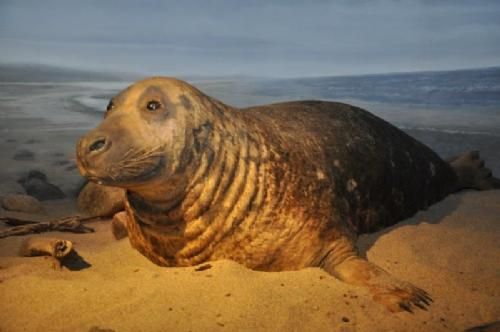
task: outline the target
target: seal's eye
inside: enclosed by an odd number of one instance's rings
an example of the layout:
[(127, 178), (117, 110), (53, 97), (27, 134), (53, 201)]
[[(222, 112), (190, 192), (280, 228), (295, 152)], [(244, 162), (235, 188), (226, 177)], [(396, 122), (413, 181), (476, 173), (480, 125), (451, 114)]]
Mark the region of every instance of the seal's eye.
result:
[(106, 111), (110, 111), (110, 110), (114, 109), (115, 106), (112, 100), (110, 100), (106, 108)]
[(147, 109), (152, 112), (153, 112), (161, 108), (161, 103), (155, 100), (152, 100), (147, 103)]

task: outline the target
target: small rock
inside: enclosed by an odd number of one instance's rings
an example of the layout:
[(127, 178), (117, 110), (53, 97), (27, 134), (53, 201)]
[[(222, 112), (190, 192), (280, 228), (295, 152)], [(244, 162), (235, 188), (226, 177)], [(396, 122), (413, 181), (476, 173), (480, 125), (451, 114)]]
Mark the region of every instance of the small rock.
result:
[(2, 206), (5, 210), (35, 214), (41, 213), (45, 213), (45, 210), (39, 200), (31, 196), (20, 194), (9, 194), (4, 196), (2, 200)]
[(28, 182), (23, 186), (28, 194), (40, 200), (41, 201), (55, 199), (60, 199), (65, 198), (65, 195), (60, 188), (50, 183), (42, 181), (37, 179), (33, 179)]
[(107, 217), (113, 216), (116, 213), (124, 210), (125, 190), (120, 188), (99, 185), (89, 181), (83, 188), (78, 197), (78, 206), (80, 210), (92, 216)]
[(32, 151), (23, 149), (16, 152), (13, 157), (14, 160), (25, 161), (30, 161), (34, 160), (34, 154)]
[(47, 178), (45, 174), (41, 172), (36, 170), (31, 170), (27, 176), (22, 178), (18, 181), (23, 187), (26, 190), (27, 194), (36, 198), (41, 201), (53, 199), (60, 199), (65, 197), (65, 195), (60, 188), (51, 183), (47, 181)]

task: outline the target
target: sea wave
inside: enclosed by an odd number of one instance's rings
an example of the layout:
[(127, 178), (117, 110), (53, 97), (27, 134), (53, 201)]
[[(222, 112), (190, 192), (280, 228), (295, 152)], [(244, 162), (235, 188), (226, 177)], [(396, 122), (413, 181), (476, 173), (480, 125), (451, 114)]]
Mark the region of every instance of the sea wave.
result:
[(417, 130), (421, 131), (440, 132), (450, 134), (476, 135), (482, 135), (487, 136), (500, 137), (500, 133), (496, 133), (488, 131), (469, 130), (463, 129), (456, 129), (444, 128), (432, 127), (412, 126), (402, 125), (398, 125), (397, 127), (402, 130)]
[(104, 112), (109, 101), (109, 99), (108, 98), (92, 96), (93, 95), (84, 95), (80, 96), (77, 96), (72, 98), (73, 101), (85, 107), (90, 108), (96, 111), (100, 111)]

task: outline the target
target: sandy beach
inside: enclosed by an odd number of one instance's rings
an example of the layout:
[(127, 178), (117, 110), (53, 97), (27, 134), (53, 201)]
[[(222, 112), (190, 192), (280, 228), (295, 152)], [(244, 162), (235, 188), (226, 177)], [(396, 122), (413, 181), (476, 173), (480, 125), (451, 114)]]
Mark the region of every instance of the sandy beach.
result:
[(111, 233), (109, 221), (89, 223), (97, 232), (88, 234), (46, 233), (35, 236), (59, 237), (73, 241), (76, 250), (89, 266), (80, 270), (54, 270), (49, 260), (43, 257), (17, 257), (18, 249), (25, 236), (0, 239), (0, 331), (381, 331), (458, 331), (500, 319), (500, 272), (499, 267), (500, 191), (484, 192), (466, 192), (450, 196), (442, 202), (391, 228), (378, 233), (362, 236), (359, 241), (360, 249), (372, 262), (428, 291), (434, 300), (428, 311), (405, 312), (393, 314), (374, 302), (366, 290), (340, 282), (318, 268), (284, 272), (256, 272), (230, 261), (213, 262), (208, 269), (197, 271), (199, 267), (179, 268), (162, 268), (153, 264), (130, 247), (127, 239), (115, 241)]
[[(40, 237), (58, 237), (73, 241), (76, 250), (86, 263), (77, 268), (54, 270), (50, 259), (43, 257), (18, 257), (19, 246), (29, 236), (17, 236), (0, 239), (0, 331), (310, 331), (457, 331), (500, 320), (500, 190), (480, 192), (472, 191), (457, 193), (409, 219), (381, 232), (362, 236), (359, 240), (360, 251), (372, 261), (393, 274), (424, 289), (432, 295), (434, 302), (427, 311), (419, 310), (413, 313), (391, 313), (373, 301), (366, 290), (343, 283), (317, 268), (294, 271), (268, 273), (252, 271), (231, 261), (210, 262), (210, 266), (182, 268), (160, 268), (131, 248), (127, 239), (115, 240), (111, 232), (110, 219), (89, 223), (95, 233), (81, 234), (52, 232), (33, 235)], [(100, 116), (76, 108), (69, 98), (63, 108), (57, 102), (69, 87), (48, 84), (1, 89), (0, 160), (0, 196), (19, 188), (16, 181), (30, 170), (43, 170), (50, 182), (61, 188), (66, 195), (65, 199), (41, 202), (47, 212), (44, 219), (77, 214), (75, 196), (82, 183), (74, 159), (74, 148), (77, 138), (100, 121)], [(20, 104), (19, 96), (29, 94)], [(8, 229), (7, 225), (0, 223), (0, 230)], [(80, 92), (92, 87), (79, 86)], [(0, 209), (0, 215), (12, 214)]]

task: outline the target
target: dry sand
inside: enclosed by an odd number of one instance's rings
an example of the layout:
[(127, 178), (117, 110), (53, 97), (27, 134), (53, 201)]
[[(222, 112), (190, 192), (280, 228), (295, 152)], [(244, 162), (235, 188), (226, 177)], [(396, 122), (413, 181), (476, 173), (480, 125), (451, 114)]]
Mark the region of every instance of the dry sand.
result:
[(394, 274), (419, 286), (431, 293), (435, 301), (427, 311), (391, 314), (372, 300), (365, 290), (342, 283), (321, 270), (314, 268), (297, 271), (267, 273), (252, 271), (231, 261), (212, 262), (209, 269), (198, 271), (194, 268), (162, 268), (154, 265), (130, 247), (127, 239), (116, 241), (111, 234), (109, 220), (90, 224), (97, 231), (92, 234), (47, 233), (35, 236), (56, 236), (74, 241), (77, 251), (90, 266), (79, 270), (54, 270), (49, 260), (42, 257), (32, 258), (17, 257), (17, 250), (25, 236), (0, 239), (0, 331), (374, 331), (460, 331), (473, 326), (500, 320), (500, 191), (484, 192), (466, 192), (450, 196), (442, 202), (391, 228), (379, 233), (361, 236), (359, 243), (361, 250), (371, 260)]

